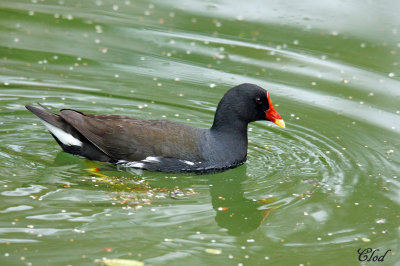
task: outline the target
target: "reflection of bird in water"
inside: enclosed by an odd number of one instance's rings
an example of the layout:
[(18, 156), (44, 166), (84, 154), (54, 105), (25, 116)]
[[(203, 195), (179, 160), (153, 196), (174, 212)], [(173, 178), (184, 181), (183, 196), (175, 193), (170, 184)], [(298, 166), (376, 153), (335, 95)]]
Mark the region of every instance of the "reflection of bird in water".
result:
[[(239, 235), (253, 231), (260, 227), (263, 222), (272, 210), (276, 209), (280, 206), (274, 206), (270, 208), (266, 208), (263, 206), (276, 202), (277, 198), (271, 198), (258, 200), (254, 200), (245, 198), (241, 183), (247, 179), (246, 172), (246, 166), (244, 165), (233, 170), (207, 176), (206, 182), (210, 185), (210, 190), (212, 207), (216, 212), (215, 219), (219, 227), (227, 229), (227, 233), (231, 235)], [(151, 197), (148, 197), (148, 193), (160, 193), (167, 195), (175, 199), (180, 199), (175, 195), (180, 193), (184, 196), (188, 196), (195, 193), (190, 189), (200, 181), (196, 178), (166, 182), (164, 178), (158, 181), (156, 179), (148, 183), (141, 178), (129, 177), (118, 179), (118, 172), (124, 176), (129, 173), (122, 171), (118, 171), (110, 165), (102, 165), (87, 161), (88, 165), (87, 171), (98, 180), (104, 182), (108, 187), (112, 186), (114, 192), (117, 192), (115, 198), (120, 200), (120, 204), (126, 204), (136, 209), (140, 208), (144, 205), (151, 205)], [(175, 189), (178, 182), (180, 189)], [(93, 166), (101, 166), (101, 169)], [(110, 177), (107, 173), (113, 173)], [(205, 181), (204, 176), (200, 180)]]
[(210, 179), (212, 186), (210, 190), (212, 198), (212, 206), (217, 213), (215, 219), (219, 226), (227, 229), (229, 234), (234, 235), (238, 235), (250, 232), (258, 228), (272, 210), (274, 210), (280, 206), (277, 206), (266, 209), (259, 209), (263, 206), (276, 201), (276, 198), (263, 199), (255, 201), (244, 197), (244, 192), (241, 187), (241, 182), (245, 179), (245, 175), (236, 175), (237, 171), (232, 171), (232, 176), (227, 175), (231, 172), (226, 172), (224, 179), (219, 176), (214, 179)]

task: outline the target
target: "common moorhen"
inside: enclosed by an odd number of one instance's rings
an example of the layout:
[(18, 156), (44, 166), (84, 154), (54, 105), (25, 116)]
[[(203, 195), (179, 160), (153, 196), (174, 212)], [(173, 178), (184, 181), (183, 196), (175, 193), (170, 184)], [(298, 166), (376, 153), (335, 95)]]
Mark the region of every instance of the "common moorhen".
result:
[(256, 85), (246, 83), (239, 85), (228, 90), (219, 103), (215, 115), (213, 124), (210, 129), (202, 129), (174, 122), (161, 120), (145, 120), (126, 116), (85, 114), (71, 109), (62, 109), (59, 114), (55, 114), (45, 107), (41, 109), (27, 105), (27, 109), (38, 116), (64, 151), (76, 155), (80, 155), (92, 160), (122, 164), (126, 166), (144, 169), (152, 171), (173, 172), (213, 172), (220, 171), (235, 167), (244, 163), (246, 159), (248, 142), (247, 133), (247, 127), (248, 123), (259, 120), (267, 120), (285, 128), (284, 121), (274, 108), (267, 91)]

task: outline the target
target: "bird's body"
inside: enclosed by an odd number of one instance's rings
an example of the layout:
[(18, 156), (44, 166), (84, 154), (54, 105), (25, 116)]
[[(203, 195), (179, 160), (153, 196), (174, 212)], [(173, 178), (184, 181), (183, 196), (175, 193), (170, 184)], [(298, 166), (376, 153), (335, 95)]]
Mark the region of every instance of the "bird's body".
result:
[(247, 126), (249, 122), (260, 120), (267, 120), (267, 111), (275, 115), (272, 119), (283, 122), (270, 103), (269, 96), (265, 90), (255, 85), (249, 84), (242, 84), (229, 90), (222, 99), (218, 106), (213, 124), (210, 129), (202, 129), (179, 123), (162, 120), (147, 120), (125, 116), (84, 114), (75, 110), (65, 109), (61, 110), (59, 114), (30, 106), (25, 107), (39, 117), (65, 152), (86, 157), (93, 160), (115, 163), (123, 163), (128, 166), (155, 171), (172, 172), (202, 172), (219, 171), (234, 167), (245, 162), (247, 153)]

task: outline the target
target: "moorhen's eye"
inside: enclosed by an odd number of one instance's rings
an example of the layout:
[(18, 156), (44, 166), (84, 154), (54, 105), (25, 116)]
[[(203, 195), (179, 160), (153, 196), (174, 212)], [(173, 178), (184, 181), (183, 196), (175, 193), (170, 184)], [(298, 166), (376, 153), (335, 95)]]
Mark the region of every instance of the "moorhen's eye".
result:
[(261, 103), (262, 105), (262, 102), (260, 98), (261, 97), (257, 97), (256, 99), (256, 103), (260, 105)]

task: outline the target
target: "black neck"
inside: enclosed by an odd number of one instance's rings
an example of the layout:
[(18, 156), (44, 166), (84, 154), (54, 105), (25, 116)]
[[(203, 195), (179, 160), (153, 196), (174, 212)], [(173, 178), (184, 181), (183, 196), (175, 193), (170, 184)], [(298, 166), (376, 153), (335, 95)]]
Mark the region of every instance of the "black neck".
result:
[(237, 134), (241, 136), (245, 136), (247, 139), (247, 130), (248, 122), (241, 119), (234, 111), (227, 110), (226, 106), (220, 104), (217, 109), (215, 115), (213, 124), (210, 130), (213, 132), (224, 133)]

